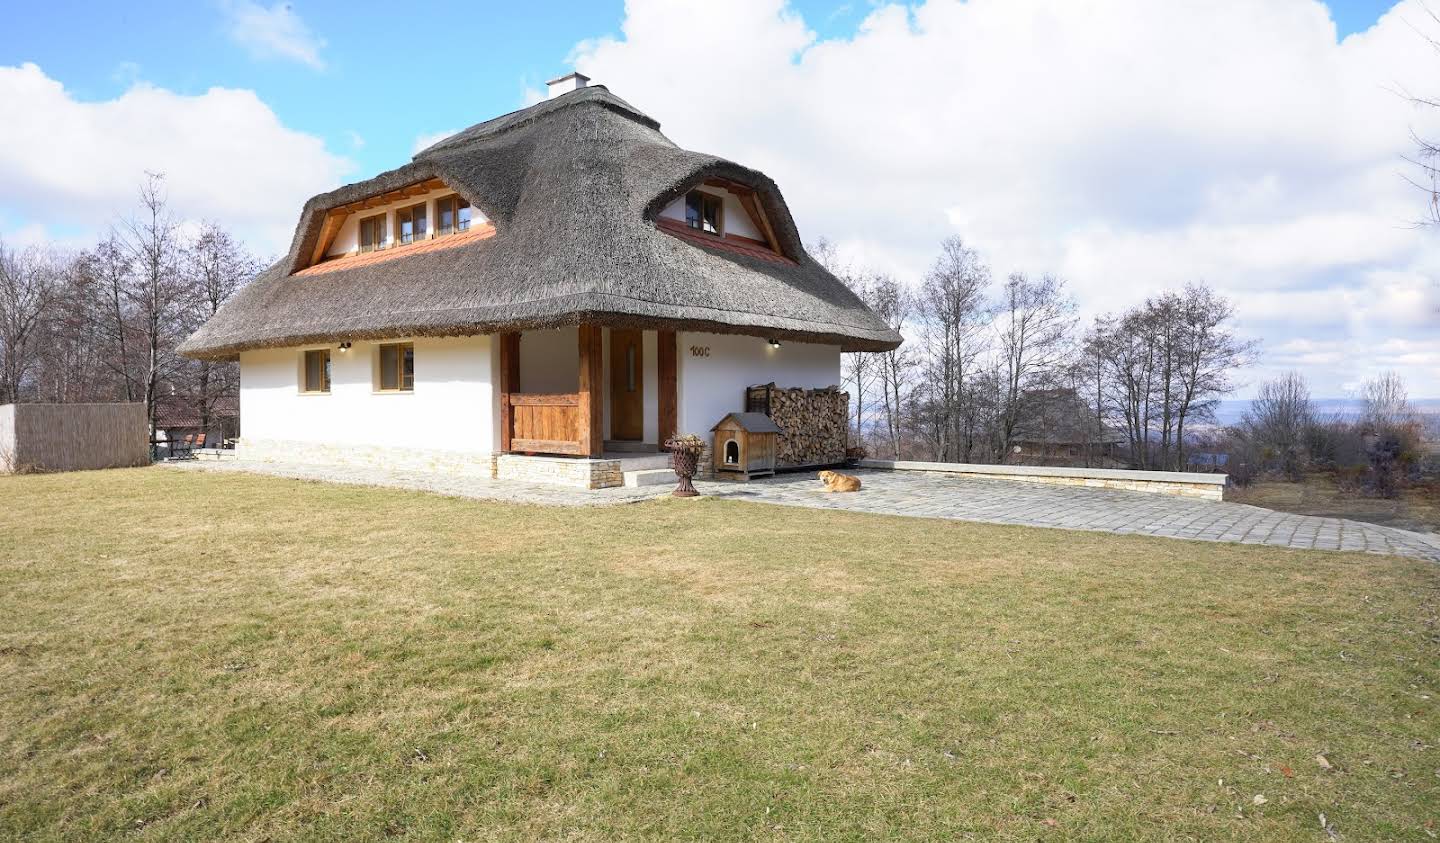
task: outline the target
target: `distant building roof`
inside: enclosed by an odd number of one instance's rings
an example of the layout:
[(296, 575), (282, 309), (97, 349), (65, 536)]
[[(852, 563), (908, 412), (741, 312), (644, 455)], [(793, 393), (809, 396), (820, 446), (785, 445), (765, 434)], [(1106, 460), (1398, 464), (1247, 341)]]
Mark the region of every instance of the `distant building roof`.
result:
[(1013, 436), (1015, 442), (1054, 445), (1117, 444), (1127, 441), (1125, 434), (1098, 421), (1093, 410), (1074, 389), (1058, 388), (1026, 391), (1021, 397), (1021, 417)]
[[(165, 429), (199, 427), (201, 423), (201, 417), (199, 400), (196, 396), (173, 395), (156, 396), (156, 427)], [(239, 404), (236, 396), (222, 396), (212, 400), (211, 408), (212, 422), (227, 417), (239, 417)]]

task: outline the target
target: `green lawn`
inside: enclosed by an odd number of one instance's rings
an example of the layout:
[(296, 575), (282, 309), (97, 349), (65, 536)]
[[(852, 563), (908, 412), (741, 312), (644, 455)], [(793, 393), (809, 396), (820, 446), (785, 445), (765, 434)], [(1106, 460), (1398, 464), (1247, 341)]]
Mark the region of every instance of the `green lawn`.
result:
[(847, 514), (703, 499), (581, 510), (485, 504), (421, 494), (153, 469), (0, 478), (0, 839), (285, 839), (702, 838), (1327, 839), (1320, 813), (1342, 840), (1415, 839), (1440, 832), (1440, 567), (1414, 560)]

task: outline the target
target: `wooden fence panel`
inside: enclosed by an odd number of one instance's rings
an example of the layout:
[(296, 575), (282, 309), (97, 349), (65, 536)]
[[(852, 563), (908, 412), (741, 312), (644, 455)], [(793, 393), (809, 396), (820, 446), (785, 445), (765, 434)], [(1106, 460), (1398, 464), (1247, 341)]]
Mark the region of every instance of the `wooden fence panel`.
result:
[(144, 403), (119, 403), (115, 404), (23, 404), (0, 407), (0, 471), (65, 471), (146, 465), (151, 461), (146, 412)]

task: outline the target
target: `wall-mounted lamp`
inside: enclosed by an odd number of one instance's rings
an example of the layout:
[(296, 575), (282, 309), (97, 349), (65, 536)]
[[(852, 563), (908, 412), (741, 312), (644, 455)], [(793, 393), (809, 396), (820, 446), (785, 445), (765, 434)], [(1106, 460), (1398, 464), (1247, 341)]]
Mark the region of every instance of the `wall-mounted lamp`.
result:
[(773, 348), (778, 348), (782, 345), (779, 340), (773, 338), (768, 340), (768, 344)]
[(344, 341), (339, 344), (339, 351), (343, 353), (347, 351), (351, 348), (352, 344), (350, 341)]

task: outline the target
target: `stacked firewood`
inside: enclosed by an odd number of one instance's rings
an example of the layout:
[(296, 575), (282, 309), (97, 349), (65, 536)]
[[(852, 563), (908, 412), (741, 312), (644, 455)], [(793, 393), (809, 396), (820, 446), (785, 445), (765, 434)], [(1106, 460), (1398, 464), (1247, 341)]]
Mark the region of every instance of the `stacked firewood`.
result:
[(849, 393), (837, 386), (820, 389), (776, 388), (773, 384), (768, 387), (770, 417), (784, 432), (778, 439), (777, 461), (780, 467), (838, 464), (844, 461), (847, 442)]

